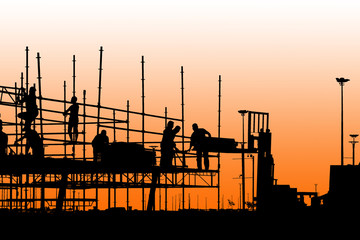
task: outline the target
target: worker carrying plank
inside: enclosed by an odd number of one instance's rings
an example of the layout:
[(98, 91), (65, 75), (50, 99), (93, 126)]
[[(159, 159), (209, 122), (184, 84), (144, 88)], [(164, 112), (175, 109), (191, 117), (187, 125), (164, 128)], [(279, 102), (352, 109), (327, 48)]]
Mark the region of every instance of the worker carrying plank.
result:
[(199, 128), (197, 124), (195, 122), (192, 126), (194, 132), (192, 133), (191, 138), (190, 147), (188, 151), (192, 149), (197, 151), (196, 156), (197, 154), (197, 166), (199, 170), (202, 170), (202, 157), (204, 157), (204, 162), (205, 170), (209, 170), (209, 162), (208, 151), (205, 147), (206, 135), (210, 138), (211, 134), (206, 130), (202, 128)]

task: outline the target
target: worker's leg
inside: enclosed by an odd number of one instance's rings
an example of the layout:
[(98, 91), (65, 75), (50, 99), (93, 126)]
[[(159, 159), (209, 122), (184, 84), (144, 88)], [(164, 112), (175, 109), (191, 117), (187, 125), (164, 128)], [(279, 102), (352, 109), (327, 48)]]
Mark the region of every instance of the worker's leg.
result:
[(202, 151), (198, 150), (197, 151), (197, 166), (200, 171), (202, 168), (202, 160), (201, 162), (202, 158)]
[(73, 134), (72, 133), (73, 125), (70, 121), (68, 124), (68, 134), (71, 142), (72, 140), (73, 142)]
[(97, 162), (97, 159), (98, 155), (97, 157), (98, 152), (94, 150), (93, 151), (93, 158), (94, 162)]
[(171, 152), (168, 148), (164, 147), (163, 147), (161, 151), (161, 161), (160, 163), (161, 167), (168, 168), (170, 165), (171, 167), (171, 160), (172, 160), (171, 156)]
[(203, 152), (204, 162), (205, 170), (208, 170), (209, 168), (209, 161), (208, 152), (206, 151)]
[(73, 141), (77, 142), (78, 134), (78, 123), (74, 123), (73, 130)]

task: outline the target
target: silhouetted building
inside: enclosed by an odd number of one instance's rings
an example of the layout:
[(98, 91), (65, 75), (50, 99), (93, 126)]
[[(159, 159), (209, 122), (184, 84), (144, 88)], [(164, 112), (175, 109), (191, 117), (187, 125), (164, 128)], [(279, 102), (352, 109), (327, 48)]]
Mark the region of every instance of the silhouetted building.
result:
[(324, 204), (327, 207), (334, 210), (349, 211), (360, 210), (360, 165), (331, 165), (330, 168), (330, 176), (329, 193), (323, 196)]

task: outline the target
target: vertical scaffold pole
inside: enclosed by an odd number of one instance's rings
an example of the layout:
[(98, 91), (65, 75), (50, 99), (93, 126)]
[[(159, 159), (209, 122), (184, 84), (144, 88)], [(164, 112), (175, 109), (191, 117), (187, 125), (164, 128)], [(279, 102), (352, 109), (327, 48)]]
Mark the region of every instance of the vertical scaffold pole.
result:
[(26, 60), (25, 71), (26, 69), (25, 73), (25, 77), (26, 89), (26, 93), (28, 93), (28, 87), (29, 89), (28, 84), (29, 86), (28, 77), (28, 71), (29, 67), (28, 62), (28, 55), (29, 49), (27, 45), (25, 50), (26, 52)]
[[(43, 138), (43, 124), (42, 105), (42, 100), (41, 81), (40, 62), (40, 54), (41, 53), (37, 52), (37, 56), (38, 74), (38, 83), (39, 99), (39, 103), (40, 121), (40, 133), (42, 140)], [(45, 176), (47, 176), (43, 173), (42, 175), (41, 173), (41, 204), (40, 208), (42, 212), (43, 211), (45, 210)]]
[(86, 107), (85, 109), (86, 103), (86, 90), (83, 90), (83, 161), (86, 161), (86, 122), (85, 124), (86, 120)]
[[(64, 115), (64, 158), (67, 158), (66, 145), (67, 145), (66, 142), (66, 116)], [(65, 114), (66, 108), (66, 81), (64, 81), (64, 112)]]
[(142, 79), (141, 77), (142, 85), (142, 143), (144, 146), (145, 140), (145, 98), (144, 81), (145, 81), (144, 74), (144, 56), (142, 56), (141, 65), (142, 63)]
[[(219, 84), (218, 105), (218, 138), (220, 138), (221, 134), (220, 135), (221, 131), (221, 75), (219, 75)], [(218, 154), (218, 203), (218, 211), (220, 208), (220, 151)]]
[[(182, 65), (181, 67), (181, 72), (180, 70), (181, 76), (181, 145), (183, 153), (182, 156), (183, 167), (184, 169), (186, 164), (185, 161), (185, 117), (185, 110), (184, 105), (185, 107), (184, 98), (184, 69)], [(182, 178), (183, 180), (182, 185), (182, 209), (185, 209), (185, 186), (184, 188), (185, 182), (185, 174), (183, 170), (183, 174)]]
[(126, 104), (127, 108), (127, 116), (126, 120), (127, 118), (127, 122), (126, 129), (127, 127), (126, 136), (126, 140), (128, 144), (129, 142), (129, 137), (130, 129), (129, 131), (130, 127), (130, 121), (129, 117), (130, 117), (129, 111), (130, 109), (129, 100), (127, 100), (127, 106)]
[[(168, 191), (167, 186), (167, 179), (168, 181), (167, 173), (163, 173), (165, 174), (165, 190), (164, 188), (165, 194), (165, 211), (167, 211), (167, 206), (168, 202), (167, 201), (168, 198), (167, 189)], [(165, 128), (166, 128), (168, 120), (167, 117), (168, 114), (167, 107), (165, 107)]]
[[(142, 143), (145, 148), (145, 92), (144, 85), (145, 80), (144, 75), (144, 56), (142, 56), (141, 64), (142, 66), (142, 77), (141, 82), (142, 80)], [(142, 188), (142, 209), (144, 212), (145, 208), (145, 202), (144, 197), (145, 191), (143, 186)]]
[(103, 48), (101, 45), (99, 52), (100, 50), (100, 58), (99, 75), (99, 81), (98, 98), (98, 103), (97, 108), (98, 106), (97, 123), (97, 134), (99, 134), (100, 122), (100, 117), (101, 101), (101, 86), (102, 70), (102, 58)]
[(185, 165), (185, 160), (184, 147), (185, 134), (184, 125), (185, 127), (184, 120), (185, 116), (184, 115), (184, 85), (183, 76), (184, 72), (183, 70), (183, 66), (181, 66), (181, 106), (182, 116), (181, 120), (182, 124), (182, 140), (183, 158), (183, 168)]
[[(85, 107), (86, 103), (86, 90), (83, 90), (83, 161), (86, 161), (86, 128), (85, 130), (86, 124), (85, 125), (86, 118), (86, 111)], [(86, 199), (85, 195), (86, 191), (85, 187), (83, 190), (83, 211), (85, 211)], [(85, 180), (85, 172), (83, 176), (84, 180)]]
[(38, 83), (39, 99), (39, 104), (40, 120), (40, 128), (41, 138), (43, 138), (43, 124), (42, 107), (42, 96), (41, 85), (41, 81), (40, 64), (40, 54), (41, 53), (37, 52), (37, 57), (38, 73)]
[[(18, 138), (18, 117), (17, 119), (18, 111), (18, 106), (19, 105), (15, 104), (15, 136), (17, 140)], [(18, 90), (16, 81), (15, 83), (15, 94), (17, 94)], [(15, 153), (18, 154), (18, 145), (16, 145), (16, 148)], [(22, 78), (22, 74), (21, 72), (21, 76)]]
[(114, 140), (112, 141), (116, 142), (116, 114), (114, 109), (113, 112), (113, 138)]
[[(181, 118), (182, 126), (182, 149), (183, 153), (182, 156), (183, 168), (184, 168), (186, 164), (185, 161), (185, 151), (184, 153), (185, 148), (184, 144), (185, 136), (184, 125), (185, 127), (184, 120), (184, 85), (183, 76), (184, 72), (183, 70), (183, 66), (181, 66), (181, 98), (182, 116), (182, 120)], [(184, 180), (185, 174), (183, 170), (183, 174), (182, 178), (183, 180), (182, 185), (182, 209), (185, 209), (185, 186), (184, 188), (185, 178)]]
[[(23, 72), (21, 72), (21, 88), (19, 94), (21, 95), (23, 93), (24, 85), (24, 81)], [(21, 141), (20, 148), (20, 153), (23, 154), (23, 140), (22, 140)], [(23, 129), (23, 121), (20, 121), (20, 129), (22, 129)], [(23, 104), (21, 104), (20, 108), (20, 112), (23, 112)], [(20, 132), (20, 136), (21, 138), (22, 139), (23, 135), (22, 130)], [(27, 206), (25, 203), (25, 207)]]
[(75, 89), (76, 89), (75, 86), (75, 77), (76, 79), (75, 70), (75, 64), (76, 60), (75, 59), (75, 55), (73, 55), (73, 61), (72, 59), (73, 63), (73, 77), (72, 75), (73, 81), (73, 95), (74, 97), (76, 92)]

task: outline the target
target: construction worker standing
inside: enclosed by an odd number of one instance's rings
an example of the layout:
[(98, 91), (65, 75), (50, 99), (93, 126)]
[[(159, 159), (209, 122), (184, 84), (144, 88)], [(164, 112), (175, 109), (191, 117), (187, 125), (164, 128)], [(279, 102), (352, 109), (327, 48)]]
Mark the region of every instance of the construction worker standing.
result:
[(211, 137), (211, 134), (206, 130), (202, 128), (199, 128), (197, 124), (195, 122), (192, 126), (194, 132), (193, 133), (192, 132), (189, 152), (193, 146), (193, 149), (197, 151), (197, 166), (200, 171), (202, 168), (202, 155), (204, 158), (204, 162), (205, 170), (209, 170), (209, 162), (208, 151), (204, 148), (204, 143), (206, 136)]
[(104, 154), (109, 144), (109, 139), (107, 135), (106, 134), (106, 130), (102, 130), (101, 133), (95, 136), (92, 142), (93, 150), (93, 154), (94, 162), (98, 162), (98, 160), (103, 160)]
[(36, 90), (34, 86), (31, 86), (29, 90), (29, 94), (26, 93), (25, 92), (23, 98), (17, 101), (21, 104), (24, 102), (26, 103), (26, 112), (22, 112), (18, 114), (18, 116), (19, 118), (24, 120), (25, 121), (24, 128), (23, 130), (28, 129), (30, 128), (31, 124), (36, 118), (38, 114), (38, 108), (36, 104), (36, 97), (35, 92)]
[(68, 132), (71, 142), (76, 142), (78, 137), (78, 124), (79, 120), (78, 115), (79, 109), (79, 105), (77, 102), (77, 98), (78, 97), (74, 96), (71, 98), (71, 102), (72, 104), (63, 114), (65, 117), (69, 112), (70, 118), (69, 116), (68, 127)]

